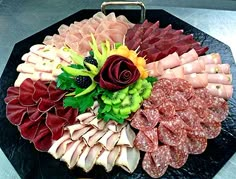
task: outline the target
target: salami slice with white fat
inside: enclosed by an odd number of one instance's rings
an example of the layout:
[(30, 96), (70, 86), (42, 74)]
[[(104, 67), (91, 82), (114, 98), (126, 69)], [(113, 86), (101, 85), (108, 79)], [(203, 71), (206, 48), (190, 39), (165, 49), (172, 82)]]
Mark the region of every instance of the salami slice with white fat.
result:
[(158, 79), (158, 83), (155, 83), (153, 87), (153, 91), (155, 91), (157, 89), (161, 89), (167, 96), (171, 94), (173, 92), (173, 88), (172, 83), (173, 80), (168, 79), (164, 78), (163, 78), (159, 80)]
[(187, 144), (189, 154), (200, 154), (204, 152), (207, 146), (207, 139), (204, 137), (203, 137), (196, 135), (188, 133), (187, 135), (186, 142), (186, 146)]

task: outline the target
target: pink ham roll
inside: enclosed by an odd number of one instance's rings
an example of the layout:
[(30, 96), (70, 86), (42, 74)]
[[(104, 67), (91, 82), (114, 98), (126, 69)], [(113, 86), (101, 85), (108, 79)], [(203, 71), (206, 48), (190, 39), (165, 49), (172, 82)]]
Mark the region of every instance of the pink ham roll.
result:
[(221, 63), (221, 58), (219, 53), (211, 53), (213, 54), (204, 55), (206, 56), (201, 56), (197, 59), (202, 60), (207, 64), (221, 64), (222, 62)]
[(205, 72), (208, 73), (214, 73), (212, 74), (216, 73), (219, 73), (230, 74), (230, 65), (228, 64), (206, 64), (205, 67)]
[(184, 70), (182, 66), (180, 66), (177, 68), (169, 69), (165, 70), (162, 76), (158, 78), (161, 78), (159, 79), (164, 78), (172, 79), (175, 78), (179, 78), (184, 79)]
[(233, 86), (231, 85), (225, 85), (213, 83), (208, 83), (207, 88), (212, 95), (214, 96), (221, 97), (225, 99), (228, 99), (232, 97), (233, 91)]
[(153, 62), (146, 65), (146, 69), (148, 70), (149, 76), (153, 76), (155, 77), (160, 76), (164, 73), (164, 69), (161, 63), (158, 62), (160, 61), (155, 61), (157, 62)]
[(184, 69), (184, 73), (185, 75), (195, 73), (201, 73), (205, 71), (205, 62), (202, 60), (196, 60), (194, 61), (193, 61), (189, 63), (187, 63), (183, 65)]
[(198, 74), (194, 73), (192, 74), (184, 75), (186, 81), (187, 80), (193, 87), (194, 88), (202, 88), (207, 86), (208, 84), (208, 74), (206, 73)]
[(159, 59), (159, 63), (163, 66), (164, 70), (166, 69), (170, 69), (181, 65), (181, 61), (177, 53), (176, 52), (172, 54), (171, 54), (164, 58), (160, 60)]
[(182, 64), (190, 63), (191, 62), (198, 59), (198, 55), (194, 49), (191, 50), (181, 55), (180, 57)]
[(218, 73), (220, 74), (208, 74), (208, 82), (211, 83), (215, 83), (219, 84), (230, 85), (232, 82), (232, 74), (222, 74)]

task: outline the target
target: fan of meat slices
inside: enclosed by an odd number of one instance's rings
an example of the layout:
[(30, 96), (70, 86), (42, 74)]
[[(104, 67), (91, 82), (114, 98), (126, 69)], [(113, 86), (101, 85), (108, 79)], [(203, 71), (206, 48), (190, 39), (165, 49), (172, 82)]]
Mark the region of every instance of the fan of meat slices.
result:
[(142, 163), (143, 170), (153, 178), (162, 177), (169, 166), (177, 169), (183, 166), (187, 161), (189, 154), (200, 154), (204, 152), (207, 146), (207, 139), (212, 139), (218, 136), (221, 130), (221, 122), (228, 116), (228, 106), (227, 101), (232, 95), (232, 77), (229, 64), (222, 64), (220, 54), (216, 53), (205, 55), (208, 48), (195, 41), (192, 35), (185, 35), (182, 30), (174, 30), (171, 25), (164, 28), (159, 28), (159, 22), (153, 23), (146, 21), (142, 24), (132, 24), (123, 16), (116, 17), (113, 12), (106, 16), (100, 12), (89, 19), (74, 23), (69, 26), (63, 25), (58, 29), (59, 34), (47, 36), (42, 44), (36, 44), (30, 48), (30, 52), (22, 56), (23, 63), (16, 68), (19, 74), (13, 87), (9, 87), (5, 100), (7, 117), (11, 123), (17, 126), (22, 137), (32, 142), (37, 150), (50, 153), (53, 157), (67, 163), (68, 168), (80, 167), (86, 172), (90, 171), (95, 164), (104, 166), (106, 171), (110, 172), (115, 164), (130, 173), (134, 172), (140, 160), (140, 151), (145, 153)]

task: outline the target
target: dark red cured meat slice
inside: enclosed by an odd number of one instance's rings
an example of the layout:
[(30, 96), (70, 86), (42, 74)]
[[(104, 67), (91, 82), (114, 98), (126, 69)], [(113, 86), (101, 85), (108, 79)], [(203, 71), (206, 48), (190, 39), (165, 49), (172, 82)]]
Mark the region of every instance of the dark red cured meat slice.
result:
[(47, 152), (50, 147), (51, 147), (52, 143), (52, 136), (51, 132), (44, 123), (41, 123), (41, 124), (36, 135), (36, 136), (33, 141), (35, 147), (38, 151)]
[(200, 119), (201, 119), (198, 115), (196, 111), (191, 108), (188, 108), (183, 111), (178, 111), (177, 114), (186, 125), (188, 125), (190, 130), (200, 130), (202, 129), (200, 123)]
[(167, 100), (158, 107), (160, 114), (164, 115), (164, 117), (171, 117), (175, 115), (175, 113), (176, 113), (174, 104), (169, 100)]
[(134, 115), (132, 118), (131, 125), (133, 127), (140, 130), (145, 130), (154, 128), (156, 126), (160, 119), (159, 113), (157, 109), (143, 109), (145, 110), (139, 109)]
[(186, 142), (186, 146), (187, 144), (189, 154), (200, 154), (204, 152), (207, 146), (207, 139), (204, 137), (202, 137), (188, 133), (187, 135)]
[(46, 119), (46, 125), (50, 130), (52, 134), (52, 139), (55, 140), (59, 139), (63, 134), (64, 129), (64, 125), (65, 126), (67, 122), (64, 118), (57, 116), (58, 115), (48, 113)]
[(41, 112), (47, 112), (48, 111), (55, 106), (55, 104), (52, 100), (48, 99), (45, 99), (41, 98), (41, 100), (39, 102), (38, 106), (38, 110)]
[(59, 89), (57, 88), (56, 87), (56, 83), (57, 82), (53, 81), (49, 84), (48, 88), (48, 92), (51, 100), (55, 102), (56, 102), (62, 99), (67, 92)]
[[(164, 174), (168, 167), (168, 164), (166, 168), (165, 166), (164, 169), (160, 168), (164, 166), (159, 167), (160, 169), (158, 170), (154, 161), (151, 155), (151, 153), (147, 152), (147, 154), (146, 152), (142, 162), (142, 167), (147, 173), (147, 174), (153, 178), (158, 178), (162, 176)], [(161, 171), (163, 172), (161, 174), (160, 171)], [(165, 170), (163, 171), (161, 170)]]
[(19, 94), (19, 88), (17, 87), (9, 87), (7, 90), (7, 95), (5, 99), (4, 98), (5, 103), (8, 103), (13, 99), (17, 98)]
[(165, 78), (158, 80), (158, 82), (154, 84), (153, 89), (154, 92), (156, 89), (161, 89), (168, 97), (173, 91), (172, 81), (168, 79), (163, 79)]
[(197, 113), (199, 116), (199, 117), (203, 118), (207, 116), (208, 115), (207, 108), (208, 110), (206, 103), (199, 97), (196, 96), (192, 97), (189, 101), (189, 106), (193, 108)]
[(153, 152), (157, 150), (158, 146), (158, 141), (157, 128), (154, 128), (154, 129), (142, 131), (139, 131), (134, 141), (134, 144), (136, 148), (142, 151), (147, 152)]
[(151, 33), (152, 35), (152, 31), (153, 32), (157, 29), (159, 28), (159, 21), (156, 22), (150, 26), (150, 27), (146, 29), (143, 35), (143, 40), (145, 40)]
[(211, 107), (209, 109), (213, 112), (216, 117), (217, 121), (221, 122), (226, 119), (227, 116), (229, 112), (229, 108), (227, 103), (223, 98), (215, 97), (214, 96)]
[(32, 121), (28, 118), (26, 118), (22, 124), (23, 125), (21, 125), (17, 128), (20, 130), (21, 136), (25, 139), (32, 140), (34, 139), (37, 132), (40, 124), (41, 122), (42, 121), (38, 121), (36, 122)]
[(211, 107), (214, 100), (214, 98), (209, 92), (206, 88), (200, 88), (193, 90), (195, 91), (195, 95), (199, 97), (206, 103), (207, 107)]
[(187, 99), (189, 99), (193, 96), (194, 92), (193, 88), (191, 84), (185, 80), (177, 78), (173, 79), (172, 78), (172, 82), (171, 80), (173, 87), (174, 91), (178, 91), (182, 93), (183, 96)]
[(30, 119), (30, 120), (35, 121), (41, 120), (41, 117), (46, 113), (40, 112), (41, 111), (37, 110), (37, 106), (30, 106), (28, 107), (27, 108), (27, 112)]
[(35, 82), (34, 85), (35, 90), (33, 96), (33, 100), (36, 101), (37, 101), (41, 98), (47, 98), (45, 99), (49, 98), (49, 95), (47, 91), (47, 86), (44, 84), (46, 83), (40, 80), (39, 80)]
[(203, 127), (203, 132), (205, 133), (205, 137), (208, 139), (212, 139), (215, 138), (220, 134), (221, 130), (221, 124), (220, 122), (217, 122), (213, 123), (201, 123), (202, 129)]
[(175, 108), (176, 111), (183, 110), (187, 108), (188, 106), (188, 102), (184, 96), (183, 96), (181, 92), (177, 91), (174, 92), (174, 93), (169, 96), (171, 97), (169, 97), (171, 102), (174, 104)]
[(183, 121), (180, 117), (176, 115), (177, 116), (173, 116), (168, 118), (162, 118), (164, 119), (160, 121), (160, 123), (173, 132), (180, 130), (185, 129), (191, 130), (191, 128), (184, 122)]
[(24, 80), (20, 86), (19, 91), (19, 100), (22, 105), (26, 106), (30, 106), (35, 105), (35, 103), (32, 96), (33, 96), (33, 94), (35, 89), (34, 87), (34, 83), (32, 79), (26, 78), (28, 79)]
[(27, 111), (27, 107), (22, 106), (19, 102), (18, 98), (12, 100), (7, 104), (6, 109), (6, 115), (8, 119), (11, 123), (15, 125), (19, 125), (21, 124), (24, 117)]
[[(158, 107), (165, 102), (167, 97), (166, 96), (164, 92), (162, 91), (164, 90), (158, 89), (153, 89), (151, 95), (148, 99), (148, 100), (145, 100), (144, 102), (144, 107), (151, 108), (149, 107), (154, 108)], [(150, 105), (148, 105), (148, 103), (149, 102)], [(146, 101), (147, 101), (146, 103), (145, 101)]]
[(78, 109), (74, 109), (70, 107), (66, 107), (65, 109), (62, 105), (59, 106), (58, 104), (56, 107), (56, 115), (57, 115), (67, 120), (68, 124), (74, 124), (75, 120), (76, 122), (76, 118), (78, 115)]
[(160, 124), (158, 128), (158, 135), (159, 141), (160, 141), (165, 144), (168, 145), (172, 146), (176, 146), (180, 144), (182, 140), (184, 140), (185, 137), (186, 139), (186, 131), (182, 129), (178, 130), (174, 130), (176, 131), (174, 132), (170, 130), (161, 123)]

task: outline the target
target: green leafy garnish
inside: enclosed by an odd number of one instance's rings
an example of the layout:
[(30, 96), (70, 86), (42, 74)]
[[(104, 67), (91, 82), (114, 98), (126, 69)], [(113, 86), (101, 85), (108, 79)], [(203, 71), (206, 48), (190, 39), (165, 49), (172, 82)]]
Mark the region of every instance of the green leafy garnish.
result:
[(150, 77), (150, 76), (146, 78), (147, 81), (151, 83), (152, 87), (154, 83), (158, 81), (159, 80), (155, 77)]

